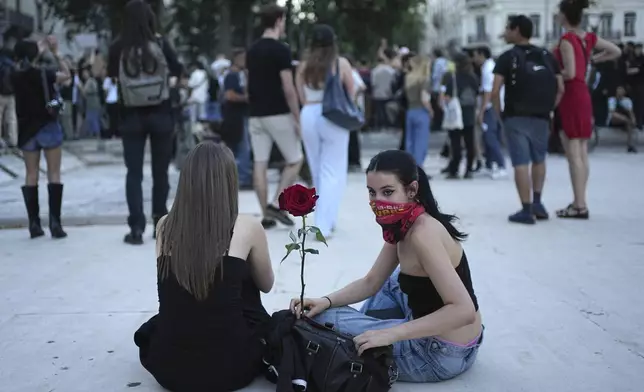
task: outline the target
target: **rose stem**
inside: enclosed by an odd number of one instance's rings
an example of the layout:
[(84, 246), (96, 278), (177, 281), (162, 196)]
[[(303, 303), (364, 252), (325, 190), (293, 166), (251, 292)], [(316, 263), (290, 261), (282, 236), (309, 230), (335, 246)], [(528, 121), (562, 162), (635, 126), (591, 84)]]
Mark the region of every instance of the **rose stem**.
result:
[(301, 292), (300, 299), (301, 309), (302, 315), (304, 312), (304, 299), (305, 287), (304, 274), (305, 258), (306, 254), (305, 249), (305, 242), (307, 233), (306, 228), (306, 216), (302, 216), (303, 230), (301, 250), (301, 271), (300, 275), (301, 281)]

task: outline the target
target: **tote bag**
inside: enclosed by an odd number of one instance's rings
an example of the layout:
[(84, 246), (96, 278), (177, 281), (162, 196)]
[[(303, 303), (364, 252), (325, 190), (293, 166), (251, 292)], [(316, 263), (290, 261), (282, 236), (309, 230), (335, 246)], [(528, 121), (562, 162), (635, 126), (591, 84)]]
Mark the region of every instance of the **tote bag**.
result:
[(453, 88), (452, 95), (449, 101), (446, 102), (444, 108), (444, 116), (442, 124), (442, 128), (445, 130), (460, 130), (464, 128), (462, 114), (462, 110), (458, 96), (458, 88), (455, 73), (451, 73), (451, 76)]
[(340, 74), (339, 60), (336, 60), (336, 71), (334, 75), (330, 70), (326, 81), (322, 105), (322, 112), (323, 116), (336, 125), (350, 131), (360, 129), (364, 123), (364, 115), (351, 98), (343, 85)]

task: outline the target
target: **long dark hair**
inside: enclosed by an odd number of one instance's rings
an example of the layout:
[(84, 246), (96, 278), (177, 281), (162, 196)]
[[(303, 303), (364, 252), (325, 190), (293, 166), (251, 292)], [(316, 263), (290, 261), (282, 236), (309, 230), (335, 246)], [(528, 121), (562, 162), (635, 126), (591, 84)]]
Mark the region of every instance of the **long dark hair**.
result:
[(149, 48), (149, 44), (157, 39), (156, 32), (156, 17), (150, 5), (143, 0), (130, 0), (125, 7), (125, 14), (123, 28), (120, 37), (122, 44), (122, 59), (124, 68), (133, 73), (134, 77), (141, 69), (145, 69), (147, 73), (154, 73), (158, 65)]
[(337, 46), (335, 45), (320, 47), (312, 47), (309, 52), (303, 72), (303, 79), (306, 85), (316, 89), (323, 88), (328, 74), (332, 68), (338, 56)]
[(583, 17), (583, 11), (590, 6), (590, 0), (562, 0), (559, 5), (560, 12), (564, 15), (566, 19), (571, 26), (578, 26), (581, 24)]
[(437, 202), (434, 197), (426, 174), (423, 169), (416, 164), (415, 160), (409, 153), (398, 150), (389, 150), (378, 153), (371, 161), (365, 172), (385, 172), (394, 174), (404, 186), (409, 186), (413, 181), (417, 181), (419, 185), (417, 199), (423, 206), (428, 214), (441, 223), (445, 228), (453, 239), (458, 241), (462, 241), (466, 239), (468, 235), (460, 231), (451, 223), (458, 219), (456, 216), (442, 213), (439, 209)]
[(161, 243), (161, 255), (170, 257), (160, 257), (158, 267), (158, 276), (160, 281), (165, 279), (172, 273), (180, 285), (199, 300), (206, 299), (218, 269), (223, 274), (222, 260), (230, 245), (234, 226), (238, 216), (238, 177), (235, 160), (232, 152), (225, 146), (211, 142), (202, 142), (188, 153), (181, 171), (175, 200), (169, 213), (159, 229), (159, 239)]

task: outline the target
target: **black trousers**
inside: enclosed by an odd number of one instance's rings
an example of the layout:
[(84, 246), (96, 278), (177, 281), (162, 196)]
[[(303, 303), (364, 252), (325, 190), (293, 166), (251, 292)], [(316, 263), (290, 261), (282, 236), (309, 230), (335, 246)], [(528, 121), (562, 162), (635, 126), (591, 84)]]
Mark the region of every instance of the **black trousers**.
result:
[(146, 217), (144, 212), (142, 184), (146, 141), (150, 138), (151, 167), (153, 184), (152, 189), (152, 218), (159, 218), (168, 213), (167, 202), (169, 191), (168, 169), (172, 158), (173, 138), (173, 118), (170, 110), (165, 111), (148, 111), (144, 112), (130, 111), (124, 114), (121, 131), (124, 159), (127, 170), (126, 181), (126, 197), (129, 213), (128, 224), (132, 230), (145, 231)]
[(351, 131), (350, 136), (348, 149), (349, 165), (352, 166), (361, 166), (361, 159), (359, 137), (359, 131)]
[(374, 128), (377, 130), (390, 127), (392, 125), (387, 112), (387, 104), (390, 100), (388, 99), (384, 100), (376, 99), (372, 100), (374, 110), (373, 115), (374, 113)]
[(109, 127), (105, 136), (108, 138), (116, 137), (120, 136), (119, 128), (120, 124), (121, 116), (120, 114), (121, 106), (117, 104), (106, 104), (106, 110), (109, 120)]
[(636, 120), (636, 124), (639, 129), (644, 125), (644, 84), (637, 84), (632, 87), (633, 105), (633, 110)]
[(452, 130), (448, 131), (450, 140), (451, 150), (451, 157), (448, 169), (449, 174), (456, 175), (458, 174), (459, 169), (462, 158), (462, 154), (463, 142), (464, 142), (466, 151), (468, 172), (473, 167), (475, 156), (474, 126), (468, 126), (461, 130)]
[(440, 104), (440, 93), (431, 93), (431, 102), (432, 108), (434, 115), (432, 119), (431, 126), (431, 131), (438, 131), (442, 130), (442, 125), (444, 114), (443, 110)]

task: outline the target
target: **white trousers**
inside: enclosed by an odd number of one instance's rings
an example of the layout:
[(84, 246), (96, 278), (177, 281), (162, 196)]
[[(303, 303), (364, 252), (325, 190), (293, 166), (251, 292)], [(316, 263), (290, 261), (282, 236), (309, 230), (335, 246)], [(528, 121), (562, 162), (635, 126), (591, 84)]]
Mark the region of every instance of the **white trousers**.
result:
[(301, 115), (301, 128), (306, 155), (315, 188), (319, 196), (315, 212), (315, 225), (319, 228), (323, 235), (328, 236), (335, 227), (340, 206), (346, 186), (348, 169), (348, 159), (349, 131), (332, 123), (322, 116), (322, 104), (306, 104), (302, 110)]

